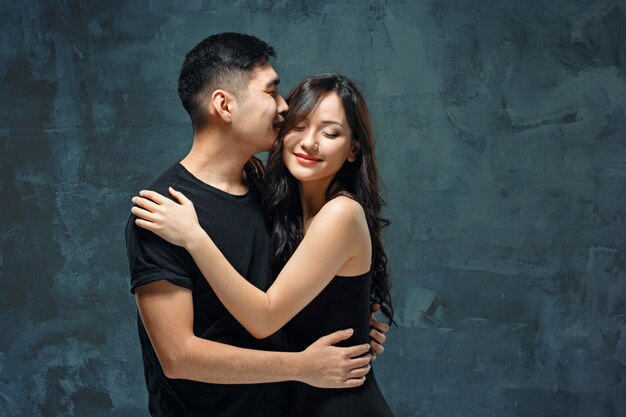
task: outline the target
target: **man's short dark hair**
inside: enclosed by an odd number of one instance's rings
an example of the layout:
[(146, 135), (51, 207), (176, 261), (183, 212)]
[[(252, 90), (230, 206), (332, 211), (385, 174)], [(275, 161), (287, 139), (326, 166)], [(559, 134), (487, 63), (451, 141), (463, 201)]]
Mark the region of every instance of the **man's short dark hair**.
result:
[(207, 37), (186, 54), (181, 70), (178, 82), (178, 91), (182, 104), (191, 117), (194, 128), (203, 127), (206, 123), (205, 104), (216, 89), (223, 89), (232, 93), (239, 99), (244, 100), (243, 94), (255, 69), (269, 62), (270, 57), (275, 57), (275, 50), (265, 42), (253, 36), (239, 33), (222, 33)]

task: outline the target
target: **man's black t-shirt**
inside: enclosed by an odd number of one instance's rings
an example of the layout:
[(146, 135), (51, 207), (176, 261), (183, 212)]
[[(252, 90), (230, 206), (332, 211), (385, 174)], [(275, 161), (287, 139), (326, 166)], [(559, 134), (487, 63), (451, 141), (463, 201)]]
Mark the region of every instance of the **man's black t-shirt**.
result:
[[(170, 168), (147, 188), (169, 197), (168, 185), (180, 191), (193, 202), (201, 225), (235, 269), (260, 289), (267, 290), (272, 282), (269, 235), (263, 219), (261, 207), (262, 184), (248, 174), (249, 192), (242, 196), (231, 195), (200, 181), (179, 163)], [(224, 307), (204, 278), (188, 252), (181, 247), (170, 244), (153, 233), (134, 225), (135, 216), (131, 215), (126, 227), (126, 242), (131, 274), (131, 291), (142, 285), (163, 279), (192, 291), (194, 316), (194, 334), (202, 338), (240, 347), (262, 350), (284, 350), (283, 336), (278, 332), (265, 340), (257, 340), (244, 329)], [(165, 376), (141, 320), (138, 314), (137, 319), (144, 364), (144, 370), (149, 396), (149, 407), (152, 417), (213, 416), (283, 416), (286, 402), (283, 384), (217, 385), (178, 379), (170, 379)]]

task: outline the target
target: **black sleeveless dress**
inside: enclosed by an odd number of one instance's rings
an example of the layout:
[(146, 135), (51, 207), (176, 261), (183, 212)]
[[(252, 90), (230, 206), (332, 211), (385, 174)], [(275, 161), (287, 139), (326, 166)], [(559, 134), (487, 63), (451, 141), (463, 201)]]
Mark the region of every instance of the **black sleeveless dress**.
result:
[[(286, 325), (285, 329), (290, 351), (301, 351), (321, 337), (341, 329), (354, 328), (354, 335), (337, 346), (350, 346), (369, 342), (369, 317), (371, 272), (353, 277), (344, 277), (336, 276), (324, 290)], [(319, 389), (303, 383), (293, 382), (289, 386), (290, 417), (394, 417), (378, 386), (372, 368), (366, 377), (366, 381), (361, 387), (344, 389)]]

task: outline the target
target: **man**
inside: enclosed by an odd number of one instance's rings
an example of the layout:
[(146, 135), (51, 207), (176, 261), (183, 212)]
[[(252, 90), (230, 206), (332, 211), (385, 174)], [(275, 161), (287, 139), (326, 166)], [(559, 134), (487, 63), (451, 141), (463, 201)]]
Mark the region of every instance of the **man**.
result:
[[(136, 226), (135, 217), (131, 216), (126, 228), (126, 240), (131, 272), (131, 291), (135, 294), (138, 307), (138, 326), (149, 398), (151, 416), (282, 416), (286, 401), (283, 385), (274, 382), (294, 380), (325, 388), (344, 388), (358, 386), (369, 369), (371, 346), (382, 353), (386, 328), (375, 322), (381, 332), (373, 331), (373, 344), (339, 348), (332, 345), (350, 338), (350, 331), (338, 331), (319, 340), (304, 351), (296, 353), (284, 352), (284, 343), (280, 331), (265, 340), (256, 340), (230, 314), (219, 301), (187, 252)], [(287, 105), (278, 90), (279, 78), (268, 60), (275, 55), (273, 48), (257, 38), (243, 34), (225, 33), (204, 39), (186, 55), (179, 79), (179, 96), (193, 123), (194, 137), (192, 149), (181, 162), (171, 167), (148, 187), (166, 196), (169, 185), (175, 187), (194, 202), (200, 222), (233, 266), (243, 275), (255, 279), (254, 285), (265, 291), (272, 283), (270, 242), (261, 211), (262, 182), (256, 178), (248, 162), (258, 152), (270, 150), (274, 142)]]

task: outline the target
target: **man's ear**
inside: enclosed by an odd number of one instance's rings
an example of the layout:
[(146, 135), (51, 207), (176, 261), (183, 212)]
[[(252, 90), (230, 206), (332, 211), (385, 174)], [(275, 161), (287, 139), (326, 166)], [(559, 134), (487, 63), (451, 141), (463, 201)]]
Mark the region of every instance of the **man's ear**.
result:
[(236, 99), (234, 95), (224, 90), (218, 89), (212, 93), (211, 98), (211, 103), (210, 109), (212, 114), (226, 123), (232, 123), (233, 110), (235, 110), (237, 105)]
[(352, 140), (351, 148), (349, 153), (347, 159), (349, 162), (353, 162), (356, 160), (356, 156), (358, 153), (360, 149), (360, 143), (355, 140)]

